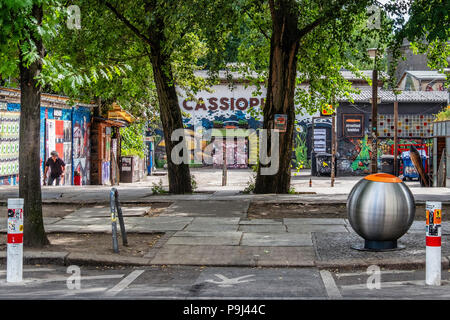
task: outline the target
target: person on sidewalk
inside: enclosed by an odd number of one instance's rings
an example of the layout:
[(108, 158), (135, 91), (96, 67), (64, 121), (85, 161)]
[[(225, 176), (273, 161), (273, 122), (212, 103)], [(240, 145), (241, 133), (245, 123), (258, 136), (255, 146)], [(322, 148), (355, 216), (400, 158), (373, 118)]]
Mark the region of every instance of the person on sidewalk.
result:
[(46, 182), (47, 173), (50, 166), (50, 174), (48, 178), (48, 184), (49, 186), (53, 185), (53, 183), (56, 179), (56, 186), (60, 185), (60, 181), (62, 176), (64, 176), (65, 170), (65, 165), (64, 161), (60, 158), (59, 157), (58, 152), (54, 151), (51, 152), (51, 157), (47, 159), (46, 164), (45, 162), (44, 183), (45, 186)]

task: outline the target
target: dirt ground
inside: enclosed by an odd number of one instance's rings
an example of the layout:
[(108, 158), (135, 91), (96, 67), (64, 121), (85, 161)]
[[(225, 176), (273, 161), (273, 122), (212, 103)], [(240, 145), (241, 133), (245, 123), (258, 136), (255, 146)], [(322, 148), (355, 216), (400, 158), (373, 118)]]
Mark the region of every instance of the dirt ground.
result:
[[(44, 251), (52, 251), (96, 254), (101, 255), (113, 253), (112, 244), (112, 235), (104, 233), (82, 233), (55, 233), (53, 234), (46, 234), (51, 244), (41, 249)], [(123, 246), (120, 234), (118, 235), (119, 247), (119, 256), (125, 256), (142, 257), (148, 253), (150, 249), (159, 239), (163, 235), (162, 233), (148, 234), (133, 234), (127, 234), (128, 243), (127, 247)], [(6, 236), (2, 236), (0, 239), (0, 251), (6, 250)]]
[[(345, 204), (339, 205), (328, 205), (306, 204), (275, 203), (264, 204), (262, 203), (252, 203), (249, 208), (248, 213), (248, 218), (253, 219), (263, 219), (292, 218), (347, 218), (347, 210)], [(425, 205), (417, 205), (416, 208), (415, 220), (425, 220)], [(449, 213), (450, 205), (443, 205), (442, 210)]]

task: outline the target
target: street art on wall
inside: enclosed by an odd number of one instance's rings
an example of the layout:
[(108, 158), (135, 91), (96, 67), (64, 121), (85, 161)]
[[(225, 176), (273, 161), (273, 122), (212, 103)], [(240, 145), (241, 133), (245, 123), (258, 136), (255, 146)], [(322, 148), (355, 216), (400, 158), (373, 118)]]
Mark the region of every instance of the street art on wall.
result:
[[(371, 150), (371, 141), (368, 137), (368, 131), (366, 131), (364, 137), (360, 139), (343, 139), (339, 142), (338, 159), (337, 161), (338, 173), (342, 174), (359, 175), (370, 174)], [(428, 139), (399, 139), (398, 144), (399, 156), (404, 151), (409, 151), (410, 146), (413, 145), (420, 150), (424, 150), (425, 155), (429, 156), (428, 148), (429, 144)], [(389, 139), (379, 138), (378, 143), (377, 157), (378, 159), (378, 169), (381, 170), (381, 159), (382, 155), (394, 155), (394, 143), (393, 139)], [(400, 161), (400, 175), (402, 172), (402, 165)], [(426, 170), (428, 170), (428, 166), (426, 166)]]
[[(250, 135), (262, 127), (262, 114), (261, 110), (264, 103), (265, 91), (264, 87), (255, 97), (256, 87), (242, 84), (234, 84), (231, 89), (228, 84), (212, 86), (212, 92), (201, 91), (197, 95), (195, 100), (189, 100), (183, 91), (178, 90), (180, 107), (184, 115), (183, 120), (185, 128), (193, 132), (199, 126), (203, 130), (216, 129), (220, 130), (229, 129), (249, 129)], [(297, 168), (308, 168), (310, 164), (310, 143), (308, 144), (307, 139), (312, 123), (312, 115), (300, 116), (296, 116), (296, 124), (294, 130), (294, 145), (292, 155), (292, 167)], [(231, 168), (244, 168), (253, 163), (258, 159), (248, 159), (254, 154), (249, 151), (258, 146), (253, 146), (249, 137), (236, 137), (226, 144), (227, 154), (227, 166)], [(219, 166), (223, 164), (223, 143), (215, 142), (214, 137), (210, 135), (204, 137), (201, 143), (203, 160), (212, 157), (212, 165)], [(162, 130), (155, 130), (155, 163), (157, 167), (162, 167), (168, 161), (165, 152), (165, 145)], [(326, 118), (323, 125), (331, 128), (331, 120)], [(211, 150), (204, 151), (210, 145), (213, 150), (211, 156)], [(190, 149), (193, 155), (194, 150)]]
[(61, 184), (64, 185), (72, 185), (72, 158), (71, 135), (71, 121), (48, 119), (46, 119), (46, 159), (50, 157), (50, 153), (53, 151), (57, 151), (60, 157), (64, 162), (66, 164), (66, 168), (64, 178)]
[(18, 181), (19, 167), (19, 136), (20, 112), (10, 111), (0, 111), (0, 185), (16, 185)]
[(90, 184), (90, 110), (85, 107), (75, 107), (73, 113), (73, 161), (74, 171), (81, 176), (81, 181), (82, 185)]

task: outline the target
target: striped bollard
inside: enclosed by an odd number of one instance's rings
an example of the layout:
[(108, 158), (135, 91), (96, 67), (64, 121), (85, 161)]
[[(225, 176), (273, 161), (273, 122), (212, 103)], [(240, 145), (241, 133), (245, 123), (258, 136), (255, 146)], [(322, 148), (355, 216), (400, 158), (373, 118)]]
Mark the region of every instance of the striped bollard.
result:
[(426, 202), (426, 280), (426, 284), (428, 285), (441, 286), (441, 224), (442, 210), (441, 202)]
[(17, 198), (19, 199), (8, 199), (8, 218), (7, 241), (7, 282), (21, 282), (23, 273), (23, 209), (24, 199)]

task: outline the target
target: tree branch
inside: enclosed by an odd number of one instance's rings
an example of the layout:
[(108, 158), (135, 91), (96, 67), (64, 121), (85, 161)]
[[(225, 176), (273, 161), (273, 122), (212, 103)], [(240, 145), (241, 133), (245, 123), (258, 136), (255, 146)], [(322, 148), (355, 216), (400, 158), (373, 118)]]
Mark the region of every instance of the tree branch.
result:
[(263, 29), (260, 24), (258, 24), (254, 18), (246, 8), (244, 8), (244, 11), (247, 15), (258, 28), (263, 35), (266, 39), (270, 40), (270, 38), (266, 32)]
[(336, 12), (340, 12), (342, 8), (342, 6), (348, 1), (346, 0), (342, 0), (344, 1), (339, 1), (336, 5), (331, 7), (330, 9), (325, 11), (323, 15), (322, 15), (311, 23), (304, 27), (298, 31), (297, 41), (298, 41), (303, 37), (312, 31), (321, 24), (327, 22), (331, 20), (337, 16)]
[(121, 21), (132, 31), (140, 38), (149, 45), (152, 46), (154, 45), (151, 39), (147, 37), (138, 30), (128, 19), (124, 16), (113, 6), (107, 1), (104, 1), (105, 6), (109, 8), (116, 16), (116, 17)]

